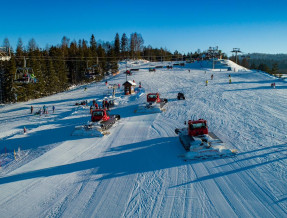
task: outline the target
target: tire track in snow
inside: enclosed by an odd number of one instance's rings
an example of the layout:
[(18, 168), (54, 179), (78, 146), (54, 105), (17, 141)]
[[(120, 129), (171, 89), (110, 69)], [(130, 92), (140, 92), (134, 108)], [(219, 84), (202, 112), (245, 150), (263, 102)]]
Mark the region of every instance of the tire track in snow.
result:
[[(239, 188), (240, 192), (236, 193), (244, 199), (251, 199), (245, 202), (241, 200), (241, 203), (245, 205), (243, 207), (246, 211), (247, 207), (252, 215), (253, 216), (260, 216), (265, 215), (269, 213), (269, 216), (273, 216), (277, 217), (281, 215), (280, 214), (277, 208), (279, 207), (282, 213), (285, 210), (279, 205), (273, 205), (273, 207), (269, 207), (276, 200), (269, 194), (273, 192), (267, 192), (262, 188), (262, 184), (258, 184), (251, 174), (249, 170), (237, 173), (232, 177), (226, 176), (226, 179), (222, 181), (228, 181), (230, 177), (234, 181), (230, 181), (230, 185)], [(229, 164), (224, 164), (231, 169), (233, 169), (229, 171), (236, 171), (240, 169), (248, 167), (248, 166), (241, 164), (240, 165), (234, 161), (233, 167)], [(256, 199), (251, 201), (256, 203), (256, 207), (257, 209), (261, 203), (261, 209), (254, 212), (252, 205), (249, 204), (252, 199)], [(213, 168), (217, 166), (213, 165), (211, 166), (207, 166), (207, 168)], [(252, 163), (253, 161), (249, 164), (259, 164), (257, 163)], [(228, 163), (228, 160), (224, 161)], [(220, 173), (214, 173), (219, 175)], [(257, 213), (262, 213), (261, 215)], [(238, 211), (241, 211), (239, 208)], [(238, 166), (235, 168), (234, 166)]]

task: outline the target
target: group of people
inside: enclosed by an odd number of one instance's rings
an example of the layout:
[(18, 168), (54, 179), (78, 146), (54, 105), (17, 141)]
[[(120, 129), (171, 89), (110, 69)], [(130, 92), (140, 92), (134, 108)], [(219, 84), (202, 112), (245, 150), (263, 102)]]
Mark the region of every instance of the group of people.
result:
[[(229, 73), (229, 84), (233, 83), (232, 82), (231, 79), (231, 75)], [(208, 80), (205, 81), (206, 87), (208, 84)], [(212, 73), (211, 78), (212, 81), (214, 77), (214, 76)], [(206, 74), (206, 71), (205, 72)], [(272, 86), (272, 85), (271, 84), (271, 86)]]
[(276, 86), (275, 82), (273, 83), (271, 83), (271, 88), (276, 88)]
[[(104, 109), (105, 109), (109, 110), (111, 105), (107, 98), (106, 98), (104, 99), (103, 99), (102, 103), (102, 108)], [(92, 114), (92, 111), (95, 109), (97, 109), (101, 108), (101, 107), (97, 102), (96, 100), (93, 100), (92, 105), (90, 107), (90, 114)]]
[[(38, 115), (44, 114), (48, 114), (48, 106), (47, 108), (45, 104), (43, 107), (43, 111), (42, 108), (38, 108), (40, 109), (34, 114), (40, 114)], [(34, 108), (32, 105), (30, 108), (30, 113), (33, 114)], [(55, 111), (55, 106), (53, 104), (52, 108), (54, 114)]]

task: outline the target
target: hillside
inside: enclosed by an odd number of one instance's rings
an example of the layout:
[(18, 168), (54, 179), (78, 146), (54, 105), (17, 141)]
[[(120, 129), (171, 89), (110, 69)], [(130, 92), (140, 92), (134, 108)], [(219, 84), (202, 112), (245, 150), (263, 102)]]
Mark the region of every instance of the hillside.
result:
[[(48, 97), (27, 102), (4, 106), (0, 110), (0, 165), (0, 217), (231, 217), (284, 217), (287, 213), (287, 159), (286, 152), (287, 102), (286, 81), (277, 79), (266, 74), (245, 69), (230, 61), (222, 61), (212, 70), (212, 63), (208, 62), (188, 64), (184, 67), (176, 66), (172, 69), (158, 68), (155, 73), (147, 71), (149, 66), (162, 64), (141, 62), (127, 63), (129, 67), (141, 69), (128, 78), (142, 84), (145, 94), (141, 95), (124, 96), (122, 86), (117, 95), (119, 105), (110, 112), (121, 115), (121, 120), (109, 130), (110, 134), (100, 138), (77, 136), (71, 136), (75, 126), (86, 123), (90, 120), (89, 107), (74, 106), (76, 102), (96, 99), (101, 100), (112, 92), (105, 86), (105, 81), (75, 88), (69, 91)], [(184, 126), (184, 120), (203, 118), (208, 121), (209, 127), (230, 149), (237, 149), (238, 153), (235, 157), (217, 159), (184, 161), (180, 156), (185, 152), (174, 132), (175, 128)], [(158, 92), (169, 101), (164, 113), (144, 114), (133, 113), (140, 103), (145, 102), (146, 94), (150, 92)], [(123, 84), (127, 78), (124, 73), (126, 66), (123, 62), (120, 74), (114, 77), (107, 78), (108, 84)], [(29, 115), (32, 104), (35, 112), (44, 105), (48, 107), (49, 115)], [(176, 97), (178, 92), (185, 93), (186, 101), (178, 101)], [(276, 90), (269, 87), (272, 82), (276, 82)], [(227, 83), (229, 73), (232, 79), (232, 84)], [(226, 71), (228, 66), (237, 72)], [(24, 125), (27, 129), (27, 134), (23, 133)], [(55, 114), (50, 110), (55, 105)], [(211, 73), (215, 78), (210, 81)], [(209, 79), (208, 87), (204, 84)]]

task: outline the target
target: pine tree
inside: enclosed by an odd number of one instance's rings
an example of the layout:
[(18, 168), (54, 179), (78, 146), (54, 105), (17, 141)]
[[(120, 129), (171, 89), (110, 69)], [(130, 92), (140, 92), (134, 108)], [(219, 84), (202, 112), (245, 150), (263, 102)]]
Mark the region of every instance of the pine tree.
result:
[(92, 57), (91, 61), (90, 66), (96, 66), (94, 65), (98, 64), (98, 58), (97, 49), (97, 45), (94, 35), (92, 34), (90, 41), (90, 56)]
[(4, 74), (3, 89), (2, 87), (3, 92), (3, 96), (4, 102), (15, 102), (16, 100), (16, 95), (14, 83), (13, 83), (16, 70), (16, 64), (14, 55), (12, 54), (11, 58), (9, 62), (5, 63)]
[(46, 95), (45, 86), (45, 81), (44, 76), (41, 69), (43, 64), (45, 64), (40, 50), (37, 45), (35, 40), (31, 39), (28, 43), (28, 54), (27, 67), (30, 67), (33, 71), (34, 74), (37, 79), (37, 83), (33, 84), (31, 83), (27, 85), (27, 89), (26, 90), (28, 97), (28, 99), (34, 98), (38, 98)]
[(58, 78), (52, 61), (51, 58), (48, 58), (46, 61), (46, 73), (45, 75), (46, 87), (45, 91), (46, 89), (47, 94), (53, 94), (58, 92), (59, 88), (59, 78)]
[(259, 70), (266, 72), (270, 72), (270, 71), (269, 67), (265, 64), (261, 63), (258, 67), (258, 71)]
[(107, 65), (107, 69), (105, 70), (109, 71), (109, 70), (113, 73), (117, 72), (118, 70), (117, 57), (115, 55), (115, 51), (111, 45), (110, 44), (107, 54), (108, 60)]
[(102, 46), (103, 45), (99, 45), (97, 48), (97, 53), (99, 57), (99, 72), (101, 76), (105, 75), (103, 73), (106, 69), (107, 64), (106, 60), (106, 56), (105, 51)]
[(118, 60), (120, 55), (120, 43), (119, 34), (117, 33), (115, 37), (114, 46), (114, 51), (116, 59)]
[(241, 66), (246, 67), (244, 68), (249, 68), (249, 64), (247, 59), (245, 58), (243, 58), (241, 62)]
[(128, 39), (125, 33), (124, 32), (121, 38), (121, 47), (122, 57), (124, 58), (128, 58)]
[(49, 55), (53, 61), (53, 66), (55, 70), (58, 80), (59, 80), (59, 84), (56, 90), (57, 92), (65, 90), (68, 86), (68, 78), (67, 73), (68, 75), (68, 70), (66, 66), (66, 64), (64, 60), (64, 54), (62, 49), (61, 48), (51, 47), (49, 50)]
[(78, 49), (76, 41), (73, 41), (73, 43), (72, 41), (68, 50), (68, 55), (71, 60), (67, 63), (69, 71), (69, 79), (71, 84), (77, 84), (77, 74), (76, 76), (77, 68), (77, 61), (73, 59), (77, 57)]
[(274, 63), (272, 66), (271, 73), (274, 74), (278, 74), (279, 72), (279, 70), (278, 63)]
[(24, 63), (24, 56), (25, 56), (23, 43), (20, 37), (18, 40), (18, 41), (16, 49), (16, 56), (15, 54), (16, 62), (16, 66), (23, 67)]
[(257, 69), (256, 65), (254, 64), (256, 63), (252, 63), (250, 67), (250, 69)]

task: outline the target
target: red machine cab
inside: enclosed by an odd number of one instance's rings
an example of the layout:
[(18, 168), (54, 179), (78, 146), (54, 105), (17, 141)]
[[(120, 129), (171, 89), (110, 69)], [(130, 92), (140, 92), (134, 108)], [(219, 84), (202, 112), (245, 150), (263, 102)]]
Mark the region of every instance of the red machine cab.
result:
[(197, 136), (201, 135), (208, 134), (208, 130), (207, 121), (202, 119), (198, 119), (200, 120), (193, 121), (189, 120), (188, 123), (188, 135), (191, 136)]
[(92, 112), (92, 116), (91, 118), (92, 122), (96, 122), (101, 121), (99, 120), (106, 121), (110, 119), (110, 118), (105, 109), (97, 109)]
[(147, 102), (155, 102), (159, 103), (161, 101), (159, 95), (159, 93), (151, 93), (147, 94)]

